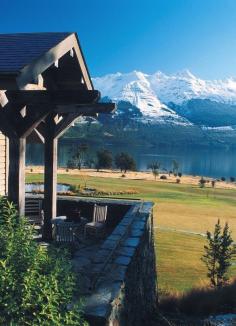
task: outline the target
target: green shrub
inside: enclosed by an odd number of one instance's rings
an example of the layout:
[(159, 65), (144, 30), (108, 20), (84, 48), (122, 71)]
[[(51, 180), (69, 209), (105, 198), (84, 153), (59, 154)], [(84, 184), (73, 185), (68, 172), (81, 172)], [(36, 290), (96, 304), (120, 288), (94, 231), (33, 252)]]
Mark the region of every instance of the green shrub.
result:
[(34, 231), (25, 218), (19, 217), (14, 205), (10, 203), (4, 198), (0, 198), (0, 312), (0, 325), (11, 326), (22, 326), (28, 325), (33, 326), (86, 325), (81, 316), (81, 303), (74, 303), (73, 298), (76, 287), (76, 278), (74, 273), (68, 256), (66, 252), (53, 247), (44, 247), (37, 244), (33, 239)]
[(165, 175), (161, 175), (160, 178), (162, 180), (167, 180), (167, 176)]

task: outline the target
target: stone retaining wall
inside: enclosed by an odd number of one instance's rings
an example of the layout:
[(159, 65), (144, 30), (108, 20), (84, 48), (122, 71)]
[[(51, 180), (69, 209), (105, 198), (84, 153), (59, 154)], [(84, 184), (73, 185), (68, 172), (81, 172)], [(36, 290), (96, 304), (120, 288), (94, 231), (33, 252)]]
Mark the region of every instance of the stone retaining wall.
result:
[(94, 274), (96, 281), (92, 289), (91, 293), (85, 295), (85, 309), (86, 317), (91, 326), (103, 325), (116, 326), (133, 326), (150, 325), (149, 321), (150, 316), (155, 312), (156, 306), (156, 267), (154, 247), (153, 232), (152, 209), (153, 204), (148, 202), (142, 203), (133, 203), (132, 207), (117, 226), (112, 233), (101, 246), (98, 251), (89, 272)]

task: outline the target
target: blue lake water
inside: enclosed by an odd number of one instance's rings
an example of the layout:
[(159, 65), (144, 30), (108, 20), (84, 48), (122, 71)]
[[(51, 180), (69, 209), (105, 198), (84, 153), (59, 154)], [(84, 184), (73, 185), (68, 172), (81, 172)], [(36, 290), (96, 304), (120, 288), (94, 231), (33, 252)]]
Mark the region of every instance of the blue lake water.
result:
[[(38, 183), (39, 184), (35, 183), (32, 184), (30, 183), (25, 185), (25, 192), (28, 193), (35, 192), (39, 192), (39, 193), (44, 191), (44, 184)], [(63, 192), (67, 192), (69, 190), (69, 186), (67, 185), (61, 184), (57, 184), (57, 191), (58, 193)]]
[[(147, 166), (152, 162), (157, 161), (161, 163), (161, 169), (173, 170), (172, 161), (175, 160), (179, 163), (179, 171), (186, 174), (205, 176), (218, 178), (223, 177), (236, 177), (236, 149), (231, 149), (219, 148), (221, 149), (211, 148), (206, 149), (198, 148), (187, 149), (155, 148), (145, 148), (130, 146), (113, 146), (112, 144), (108, 144), (103, 147), (108, 149), (115, 154), (122, 151), (130, 153), (135, 159), (138, 170), (147, 170)], [(78, 147), (78, 143), (75, 142), (59, 144), (58, 157), (59, 166), (66, 166), (69, 159), (70, 160)], [(28, 146), (26, 160), (27, 164), (34, 165), (43, 165), (43, 146), (38, 144)], [(91, 158), (95, 157), (97, 148), (90, 145), (87, 156)]]

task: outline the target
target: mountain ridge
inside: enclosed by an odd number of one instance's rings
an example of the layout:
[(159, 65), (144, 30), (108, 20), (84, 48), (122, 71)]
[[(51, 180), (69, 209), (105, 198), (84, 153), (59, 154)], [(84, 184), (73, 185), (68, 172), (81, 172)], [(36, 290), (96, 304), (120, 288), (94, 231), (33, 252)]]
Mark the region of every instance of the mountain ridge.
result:
[(186, 69), (174, 74), (168, 75), (158, 71), (153, 74), (146, 74), (140, 71), (135, 71), (127, 73), (123, 73), (108, 74), (104, 76), (93, 78), (94, 86), (100, 90), (101, 90), (102, 96), (108, 96), (116, 101), (120, 99), (125, 100), (132, 99), (130, 100), (135, 101), (135, 97), (138, 92), (151, 95), (157, 101), (158, 105), (168, 105), (168, 103), (172, 102), (176, 104), (180, 104), (191, 99), (209, 99), (218, 102), (230, 104), (236, 104), (236, 79), (232, 77), (224, 79), (214, 80), (204, 80), (196, 76)]
[(120, 73), (111, 74), (100, 77), (93, 78), (94, 87), (100, 90), (103, 97), (101, 101), (112, 101), (117, 103), (117, 111), (112, 115), (101, 115), (83, 130), (79, 131), (78, 135), (82, 133), (86, 137), (99, 139), (103, 142), (124, 143), (128, 140), (134, 144), (142, 144), (154, 146), (160, 144), (164, 146), (194, 146), (236, 146), (236, 79), (232, 78), (221, 80), (206, 81), (195, 76), (188, 70), (185, 70), (172, 75), (168, 75), (160, 72), (150, 75), (137, 71), (124, 74)]

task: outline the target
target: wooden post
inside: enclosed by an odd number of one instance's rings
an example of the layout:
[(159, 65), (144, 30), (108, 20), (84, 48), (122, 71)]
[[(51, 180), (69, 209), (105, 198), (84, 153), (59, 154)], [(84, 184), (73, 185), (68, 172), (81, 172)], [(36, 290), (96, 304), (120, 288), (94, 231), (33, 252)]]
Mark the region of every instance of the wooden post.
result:
[(45, 162), (44, 179), (44, 222), (43, 235), (43, 239), (48, 241), (52, 240), (52, 229), (51, 218), (56, 217), (57, 205), (57, 148), (58, 142), (56, 138), (54, 138), (54, 133), (52, 132), (53, 128), (53, 124), (47, 121), (45, 131), (45, 144), (44, 148), (45, 152), (44, 158)]
[(24, 215), (25, 207), (25, 161), (26, 139), (24, 138), (9, 138), (9, 164), (8, 187), (8, 196), (9, 200), (14, 202), (17, 206), (20, 215)]

